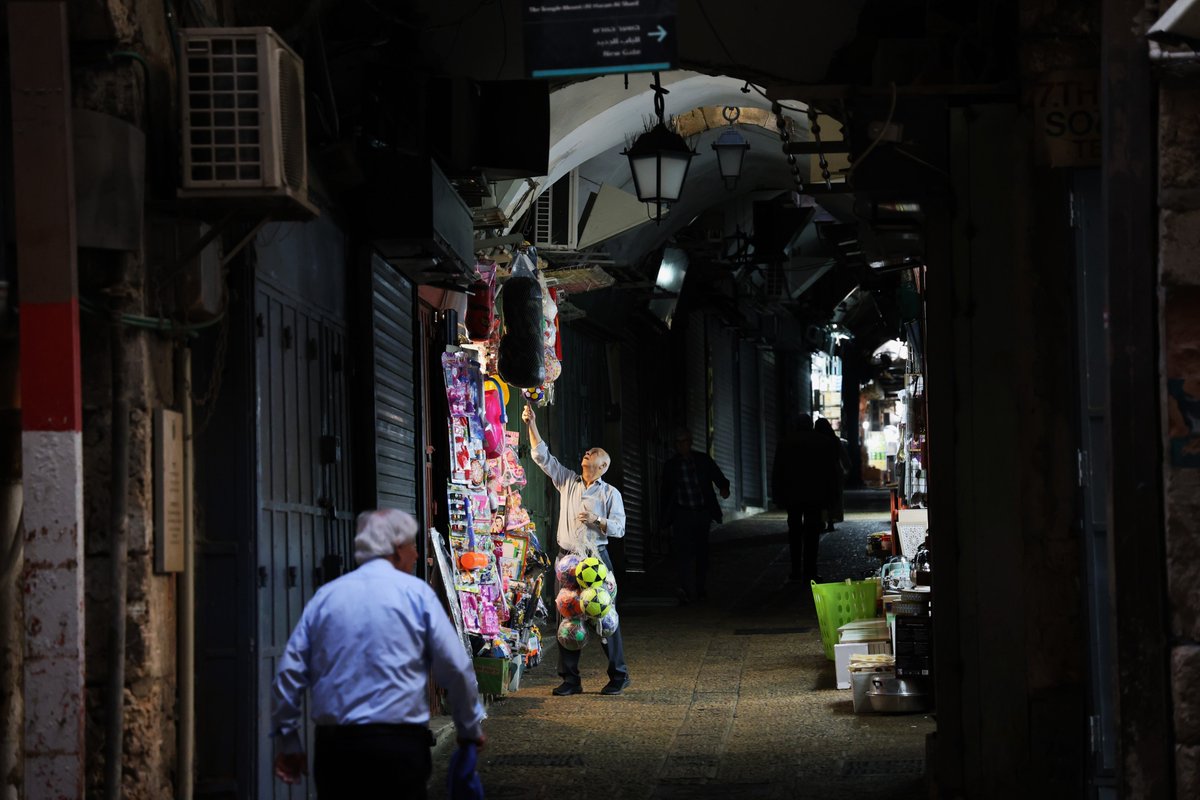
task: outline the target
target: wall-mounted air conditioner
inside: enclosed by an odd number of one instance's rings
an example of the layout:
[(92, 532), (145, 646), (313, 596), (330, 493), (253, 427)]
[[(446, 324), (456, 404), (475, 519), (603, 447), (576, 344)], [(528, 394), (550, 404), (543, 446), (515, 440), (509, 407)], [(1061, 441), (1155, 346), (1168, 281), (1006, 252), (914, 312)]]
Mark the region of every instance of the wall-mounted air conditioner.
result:
[(270, 27), (242, 28), (197, 28), (180, 30), (182, 137), (182, 184), (179, 194), (183, 199), (220, 200), (244, 204), (258, 211), (274, 204), (284, 210), (317, 213), (308, 200), (303, 61)]
[(536, 199), (532, 210), (534, 243), (538, 248), (578, 250), (579, 198), (579, 179), (577, 170), (573, 170), (553, 184)]

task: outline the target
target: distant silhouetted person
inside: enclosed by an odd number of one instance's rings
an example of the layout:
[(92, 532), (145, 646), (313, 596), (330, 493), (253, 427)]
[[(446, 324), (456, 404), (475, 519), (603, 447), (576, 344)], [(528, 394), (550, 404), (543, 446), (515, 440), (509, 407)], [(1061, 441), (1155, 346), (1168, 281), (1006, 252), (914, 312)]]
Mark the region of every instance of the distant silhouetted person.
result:
[(708, 561), (708, 541), (711, 524), (722, 521), (723, 515), (713, 488), (719, 488), (722, 498), (729, 498), (730, 483), (713, 459), (705, 453), (693, 450), (691, 433), (680, 429), (673, 440), (677, 454), (664, 464), (661, 482), (661, 527), (672, 527), (672, 552), (678, 566), (680, 602), (685, 604), (693, 598), (705, 598)]
[(817, 562), (819, 539), (824, 524), (822, 514), (833, 498), (840, 457), (838, 443), (815, 432), (811, 418), (803, 415), (797, 421), (796, 428), (777, 449), (773, 472), (773, 496), (775, 504), (788, 510), (789, 545), (791, 560), (791, 581), (817, 580)]
[(848, 452), (844, 443), (835, 431), (827, 418), (820, 418), (814, 425), (814, 431), (818, 434), (826, 437), (837, 444), (839, 458), (833, 497), (830, 505), (826, 511), (826, 531), (833, 531), (836, 523), (844, 520), (844, 493), (845, 479), (852, 467)]

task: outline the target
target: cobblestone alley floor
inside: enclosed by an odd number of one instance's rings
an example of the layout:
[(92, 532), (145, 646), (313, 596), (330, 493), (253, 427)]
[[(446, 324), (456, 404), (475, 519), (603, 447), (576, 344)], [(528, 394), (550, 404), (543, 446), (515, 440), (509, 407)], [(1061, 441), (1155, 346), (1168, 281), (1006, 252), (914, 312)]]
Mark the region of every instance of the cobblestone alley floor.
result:
[[(584, 694), (558, 699), (549, 692), (560, 681), (554, 670), (555, 650), (548, 646), (542, 665), (525, 674), (519, 693), (491, 704), (485, 728), (490, 739), (479, 766), (488, 798), (658, 799), (675, 798), (829, 798), (901, 800), (924, 797), (924, 737), (935, 728), (927, 715), (854, 715), (849, 692), (835, 689), (833, 663), (824, 659), (809, 587), (785, 585), (788, 569), (785, 516), (772, 513), (730, 523), (714, 531), (709, 601), (682, 607), (675, 604), (670, 580), (651, 587), (634, 586), (618, 599), (632, 684), (620, 698), (598, 694), (606, 680), (604, 655), (594, 639), (583, 652)], [(886, 512), (857, 513), (821, 539), (820, 572), (825, 579), (862, 578), (879, 564), (864, 551), (868, 533), (886, 528)], [(449, 746), (436, 750), (430, 797), (443, 798)]]

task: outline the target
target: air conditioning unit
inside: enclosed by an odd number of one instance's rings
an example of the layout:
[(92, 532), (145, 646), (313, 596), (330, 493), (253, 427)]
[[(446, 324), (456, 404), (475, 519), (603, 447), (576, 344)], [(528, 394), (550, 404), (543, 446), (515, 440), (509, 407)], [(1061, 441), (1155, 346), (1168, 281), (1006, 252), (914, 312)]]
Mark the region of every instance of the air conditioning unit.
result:
[(534, 243), (538, 248), (574, 250), (578, 249), (579, 193), (579, 182), (577, 170), (573, 170), (552, 185), (535, 200), (532, 212), (534, 219)]
[(218, 200), (243, 204), (253, 211), (300, 211), (302, 216), (317, 214), (309, 201), (305, 125), (304, 63), (270, 27), (241, 28), (197, 28), (180, 30), (182, 131), (182, 185), (178, 195), (183, 199)]

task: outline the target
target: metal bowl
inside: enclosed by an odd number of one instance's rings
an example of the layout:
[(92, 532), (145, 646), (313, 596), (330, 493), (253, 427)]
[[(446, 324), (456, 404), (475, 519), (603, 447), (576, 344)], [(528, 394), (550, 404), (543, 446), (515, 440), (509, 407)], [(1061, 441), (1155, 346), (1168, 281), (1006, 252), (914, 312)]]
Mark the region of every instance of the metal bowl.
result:
[(871, 710), (878, 713), (913, 713), (928, 710), (928, 694), (913, 682), (900, 678), (886, 676), (872, 677), (871, 685), (866, 694), (866, 701)]

